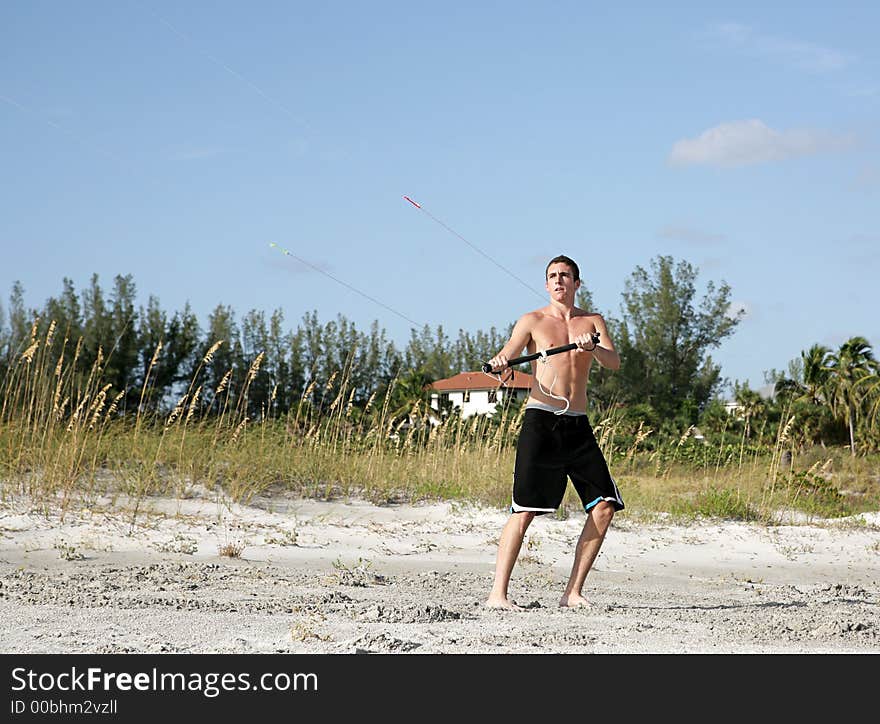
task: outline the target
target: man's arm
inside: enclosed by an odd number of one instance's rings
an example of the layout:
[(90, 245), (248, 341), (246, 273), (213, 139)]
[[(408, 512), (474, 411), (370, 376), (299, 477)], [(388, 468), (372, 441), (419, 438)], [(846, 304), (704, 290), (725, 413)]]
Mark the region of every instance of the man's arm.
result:
[(604, 318), (598, 314), (594, 314), (593, 321), (596, 332), (600, 334), (599, 341), (594, 348), (589, 334), (581, 335), (575, 340), (579, 347), (579, 351), (591, 352), (596, 361), (603, 367), (617, 371), (620, 367), (620, 357), (614, 346), (613, 341), (608, 333)]
[(508, 360), (518, 356), (527, 346), (531, 340), (531, 331), (533, 323), (532, 314), (525, 314), (515, 324), (508, 341), (499, 353), (488, 362), (496, 373), (504, 370), (507, 366)]

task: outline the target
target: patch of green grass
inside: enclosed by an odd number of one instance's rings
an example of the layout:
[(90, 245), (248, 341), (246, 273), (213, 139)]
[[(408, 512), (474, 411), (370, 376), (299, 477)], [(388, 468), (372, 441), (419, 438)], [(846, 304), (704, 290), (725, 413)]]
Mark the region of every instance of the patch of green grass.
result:
[(745, 521), (758, 521), (764, 518), (751, 502), (742, 496), (740, 490), (725, 489), (712, 487), (698, 492), (692, 498), (678, 498), (670, 504), (670, 513), (687, 518), (694, 518), (701, 517)]
[(789, 474), (785, 481), (785, 490), (788, 496), (787, 502), (790, 507), (811, 515), (824, 518), (834, 518), (852, 515), (854, 511), (849, 501), (830, 481), (819, 474), (808, 471), (800, 471)]

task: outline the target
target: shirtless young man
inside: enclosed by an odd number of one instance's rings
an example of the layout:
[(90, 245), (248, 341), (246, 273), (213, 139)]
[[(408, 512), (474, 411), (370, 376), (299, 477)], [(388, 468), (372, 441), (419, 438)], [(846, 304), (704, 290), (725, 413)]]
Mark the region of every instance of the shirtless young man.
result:
[[(511, 513), (502, 531), (498, 549), (494, 582), (486, 607), (519, 609), (507, 596), (510, 577), (528, 527), (536, 515), (555, 512), (561, 503), (570, 477), (588, 515), (576, 546), (570, 577), (559, 603), (560, 607), (586, 606), (590, 602), (581, 594), (584, 582), (598, 553), (615, 512), (624, 508), (624, 503), (594, 436), (586, 414), (588, 378), (593, 359), (605, 368), (620, 369), (620, 359), (609, 336), (603, 316), (574, 307), (575, 295), (581, 284), (578, 265), (567, 256), (557, 256), (549, 262), (545, 274), (549, 305), (525, 314), (516, 323), (509, 339), (498, 355), (489, 361), (494, 371), (506, 369), (508, 360), (521, 354), (524, 347), (530, 354), (574, 342), (577, 349), (532, 362), (533, 379), (517, 447)], [(594, 344), (592, 334), (599, 332), (599, 342)]]

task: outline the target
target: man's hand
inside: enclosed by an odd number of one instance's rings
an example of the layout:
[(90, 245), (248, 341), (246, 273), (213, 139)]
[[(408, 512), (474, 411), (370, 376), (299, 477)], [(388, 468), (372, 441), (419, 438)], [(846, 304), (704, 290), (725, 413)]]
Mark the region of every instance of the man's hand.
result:
[(507, 368), (508, 364), (508, 357), (502, 354), (500, 354), (490, 359), (488, 363), (491, 365), (493, 372), (500, 372)]
[(599, 334), (595, 332), (579, 335), (572, 341), (579, 346), (577, 352), (591, 352), (596, 349)]

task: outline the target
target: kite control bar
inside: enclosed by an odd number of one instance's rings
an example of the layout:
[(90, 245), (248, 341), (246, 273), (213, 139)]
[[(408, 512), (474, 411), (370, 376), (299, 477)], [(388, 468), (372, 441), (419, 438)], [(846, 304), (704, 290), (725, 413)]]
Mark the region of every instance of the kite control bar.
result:
[[(515, 358), (508, 361), (508, 367), (512, 367), (516, 365), (531, 361), (539, 358), (573, 350), (579, 346), (575, 343), (569, 343), (569, 344), (539, 352)], [(490, 374), (493, 370), (492, 366), (487, 362), (481, 366), (482, 371)], [(600, 332), (593, 332), (591, 336), (594, 347), (598, 344)]]

